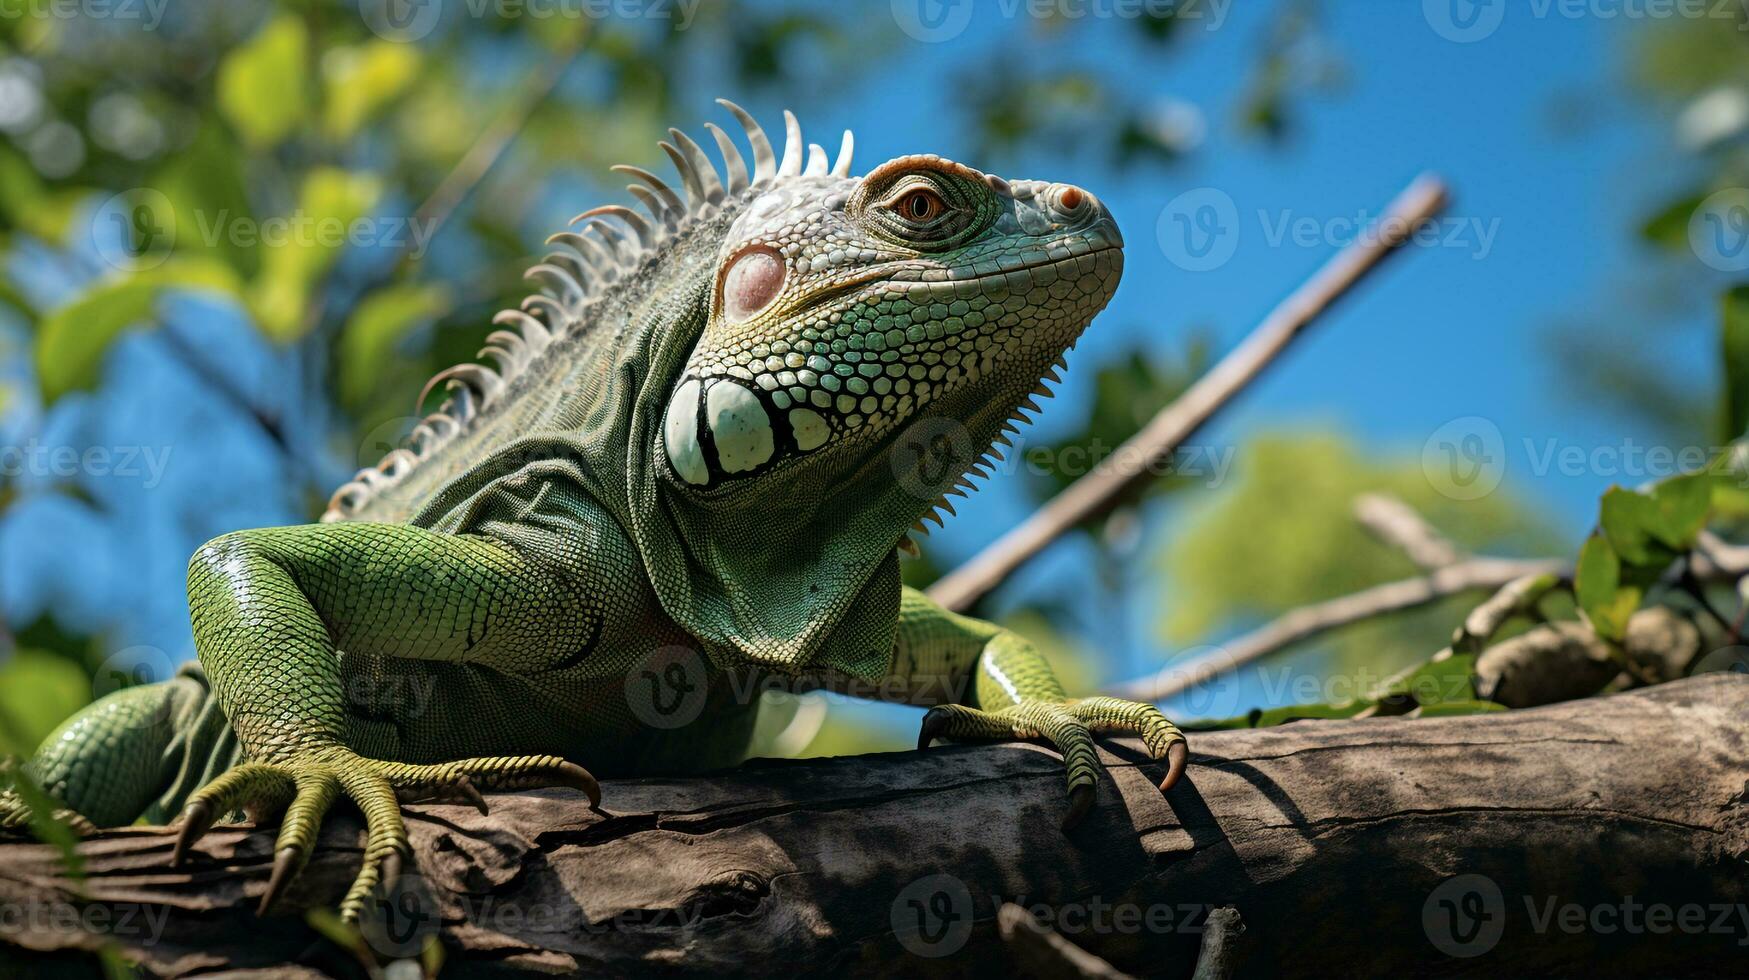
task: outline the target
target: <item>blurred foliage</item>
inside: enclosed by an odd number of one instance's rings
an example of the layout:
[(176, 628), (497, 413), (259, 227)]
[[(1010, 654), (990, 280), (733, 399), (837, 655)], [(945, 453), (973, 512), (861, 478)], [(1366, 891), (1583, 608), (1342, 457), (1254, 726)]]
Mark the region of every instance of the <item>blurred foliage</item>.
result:
[[(1158, 627), (1165, 642), (1183, 646), (1224, 628), (1272, 617), (1290, 609), (1414, 575), (1418, 570), (1399, 550), (1376, 539), (1353, 517), (1356, 497), (1369, 492), (1392, 494), (1408, 504), (1461, 547), (1481, 553), (1540, 556), (1559, 549), (1560, 541), (1525, 503), (1502, 489), (1475, 501), (1457, 501), (1440, 494), (1422, 471), (1420, 460), (1375, 459), (1365, 456), (1345, 437), (1332, 431), (1306, 430), (1261, 435), (1239, 449), (1230, 484), (1185, 511), (1169, 528), (1158, 561), (1171, 586)], [(1393, 670), (1444, 646), (1454, 623), (1472, 599), (1458, 598), (1344, 630), (1332, 646), (1344, 663)]]
[(1601, 410), (1651, 426), (1658, 436), (1693, 435), (1715, 414), (1702, 386), (1656, 354), (1672, 330), (1704, 321), (1720, 274), (1703, 266), (1691, 249), (1688, 226), (1698, 207), (1710, 194), (1726, 188), (1749, 186), (1749, 6), (1720, 5), (1706, 17), (1655, 18), (1636, 28), (1629, 38), (1626, 74), (1632, 86), (1669, 124), (1669, 144), (1660, 148), (1659, 179), (1646, 179), (1642, 162), (1630, 180), (1636, 199), (1650, 194), (1650, 202), (1633, 227), (1624, 230), (1643, 245), (1643, 259), (1618, 281), (1610, 282), (1607, 302), (1569, 316), (1550, 330), (1553, 357), (1561, 366), (1560, 382)]

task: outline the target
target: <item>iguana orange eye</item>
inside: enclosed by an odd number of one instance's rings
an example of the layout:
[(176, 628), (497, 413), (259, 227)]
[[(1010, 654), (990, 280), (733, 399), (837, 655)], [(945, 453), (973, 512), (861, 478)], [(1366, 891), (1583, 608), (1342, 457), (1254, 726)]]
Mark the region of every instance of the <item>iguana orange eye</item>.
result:
[(785, 279), (785, 267), (782, 257), (768, 246), (755, 246), (744, 251), (730, 261), (724, 272), (720, 288), (723, 318), (730, 323), (740, 322), (752, 316), (770, 304), (780, 292)]
[(929, 222), (946, 210), (945, 202), (933, 190), (918, 188), (903, 195), (897, 203), (896, 210), (902, 217), (919, 224)]

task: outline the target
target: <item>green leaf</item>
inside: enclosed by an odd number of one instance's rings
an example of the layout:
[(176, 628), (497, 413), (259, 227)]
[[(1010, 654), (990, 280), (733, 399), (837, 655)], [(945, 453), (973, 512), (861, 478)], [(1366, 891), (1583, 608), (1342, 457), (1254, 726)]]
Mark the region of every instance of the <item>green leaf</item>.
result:
[(1725, 294), (1722, 299), (1721, 340), (1724, 380), (1722, 415), (1723, 440), (1728, 442), (1743, 437), (1749, 429), (1749, 285), (1741, 285)]
[(271, 21), (246, 42), (232, 49), (219, 66), (217, 77), (217, 107), (252, 149), (267, 149), (277, 144), (302, 122), (308, 110), (305, 93), (309, 38), (300, 18), (287, 13)]
[(57, 243), (65, 240), (74, 210), (86, 192), (71, 188), (52, 190), (45, 185), (33, 167), (22, 157), (5, 146), (0, 146), (0, 216), (8, 224), (44, 240)]
[(1418, 705), (1425, 706), (1447, 702), (1465, 702), (1475, 700), (1477, 696), (1474, 687), (1474, 654), (1460, 654), (1434, 660), (1412, 667), (1386, 682), (1373, 696), (1376, 700), (1407, 697), (1413, 698)]
[(1657, 503), (1652, 497), (1617, 486), (1613, 486), (1605, 492), (1601, 502), (1600, 526), (1620, 560), (1633, 565), (1651, 564), (1657, 561), (1661, 553), (1653, 537), (1653, 530), (1660, 526), (1662, 520)]
[(27, 757), (61, 722), (92, 700), (92, 683), (82, 666), (66, 657), (35, 649), (16, 649), (0, 668), (0, 715), (6, 719), (0, 729), (0, 752)]
[(414, 328), (448, 311), (453, 300), (448, 288), (440, 284), (397, 284), (380, 289), (364, 298), (347, 321), (340, 339), (339, 388), (342, 400), (349, 406), (358, 406), (369, 396), (381, 375), (384, 362), (391, 356), (396, 345)]
[(311, 289), (349, 242), (354, 224), (375, 206), (382, 192), (382, 182), (373, 175), (324, 167), (311, 170), (302, 184), (298, 209), (288, 220), (288, 232), (262, 240), (261, 270), (249, 290), (249, 306), (266, 336), (282, 342), (294, 341), (313, 325), (306, 314)]
[(258, 273), (261, 250), (252, 243), (240, 242), (237, 232), (255, 227), (241, 168), (244, 157), (232, 135), (214, 120), (200, 127), (189, 145), (171, 156), (157, 174), (153, 184), (170, 203), (174, 221), (174, 245), (179, 252), (216, 253), (246, 279)]
[(1448, 701), (1423, 705), (1418, 714), (1422, 718), (1458, 716), (1507, 711), (1507, 706), (1491, 701), (1476, 699), (1461, 701)]
[(417, 46), (378, 39), (366, 45), (333, 49), (323, 56), (322, 69), (325, 92), (324, 130), (329, 138), (338, 142), (351, 138), (366, 121), (400, 95), (418, 75), (421, 53)]
[(236, 296), (242, 289), (234, 273), (224, 264), (210, 260), (177, 258), (155, 268), (93, 281), (82, 294), (50, 313), (41, 321), (35, 340), (35, 356), (38, 378), (44, 402), (52, 402), (71, 390), (93, 387), (109, 344), (128, 327), (152, 320), (158, 298), (168, 289), (198, 289)]
[(1705, 525), (1711, 508), (1713, 476), (1705, 473), (1694, 473), (1673, 477), (1660, 482), (1652, 489), (1652, 498), (1657, 509), (1657, 519), (1649, 530), (1661, 543), (1677, 551), (1684, 551), (1692, 546), (1696, 537)]
[(1707, 195), (1703, 192), (1687, 195), (1670, 202), (1657, 213), (1645, 221), (1640, 232), (1642, 238), (1650, 243), (1671, 251), (1687, 253), (1689, 246), (1689, 225), (1694, 212), (1703, 202)]
[(1580, 608), (1597, 633), (1607, 639), (1620, 641), (1625, 635), (1627, 620), (1639, 606), (1643, 593), (1637, 586), (1623, 583), (1621, 560), (1607, 536), (1595, 532), (1582, 547), (1575, 572), (1575, 590)]

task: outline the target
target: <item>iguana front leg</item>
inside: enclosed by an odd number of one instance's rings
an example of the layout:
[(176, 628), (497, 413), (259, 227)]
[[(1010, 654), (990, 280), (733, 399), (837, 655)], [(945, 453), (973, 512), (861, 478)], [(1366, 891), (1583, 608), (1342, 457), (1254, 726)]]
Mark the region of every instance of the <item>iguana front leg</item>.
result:
[(599, 802), (599, 788), (588, 772), (558, 756), (483, 758), (419, 766), (365, 756), (370, 747), (350, 742), (338, 650), (351, 654), (485, 664), (507, 671), (534, 669), (575, 654), (591, 637), (594, 613), (575, 585), (491, 537), (439, 533), (403, 525), (357, 523), (298, 526), (237, 532), (209, 542), (191, 560), (188, 587), (197, 653), (250, 761), (195, 792), (182, 813), (172, 861), (178, 861), (215, 820), (239, 806), (260, 817), (283, 811), (273, 873), (260, 907), (265, 911), (309, 858), (323, 815), (344, 794), (362, 810), (368, 827), (363, 867), (340, 907), (343, 918), (356, 918), (373, 886), (394, 876), (408, 847), (398, 803), (420, 798), (479, 802), (479, 789), (570, 784)]
[(1069, 698), (1042, 656), (1021, 636), (990, 623), (945, 610), (917, 590), (906, 588), (902, 592), (892, 674), (911, 680), (916, 703), (928, 700), (928, 690), (966, 692), (963, 703), (937, 703), (926, 713), (917, 745), (924, 749), (936, 738), (1047, 739), (1064, 755), (1070, 801), (1063, 829), (1073, 827), (1093, 807), (1099, 764), (1092, 737), (1094, 733), (1139, 734), (1153, 759), (1168, 758), (1168, 770), (1159, 787), (1169, 790), (1184, 770), (1189, 750), (1182, 732), (1153, 705), (1106, 697)]

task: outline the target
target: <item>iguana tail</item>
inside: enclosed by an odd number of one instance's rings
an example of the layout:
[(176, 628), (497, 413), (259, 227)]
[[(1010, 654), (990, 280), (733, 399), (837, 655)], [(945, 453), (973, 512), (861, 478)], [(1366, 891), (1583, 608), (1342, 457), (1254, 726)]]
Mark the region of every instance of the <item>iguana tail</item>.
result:
[[(191, 793), (241, 761), (242, 751), (199, 665), (191, 662), (168, 681), (126, 688), (107, 695), (73, 715), (46, 738), (25, 770), (57, 802), (98, 827), (125, 826), (143, 818), (148, 823), (167, 823)], [(21, 824), (28, 815), (11, 793), (0, 795), (0, 826)]]

